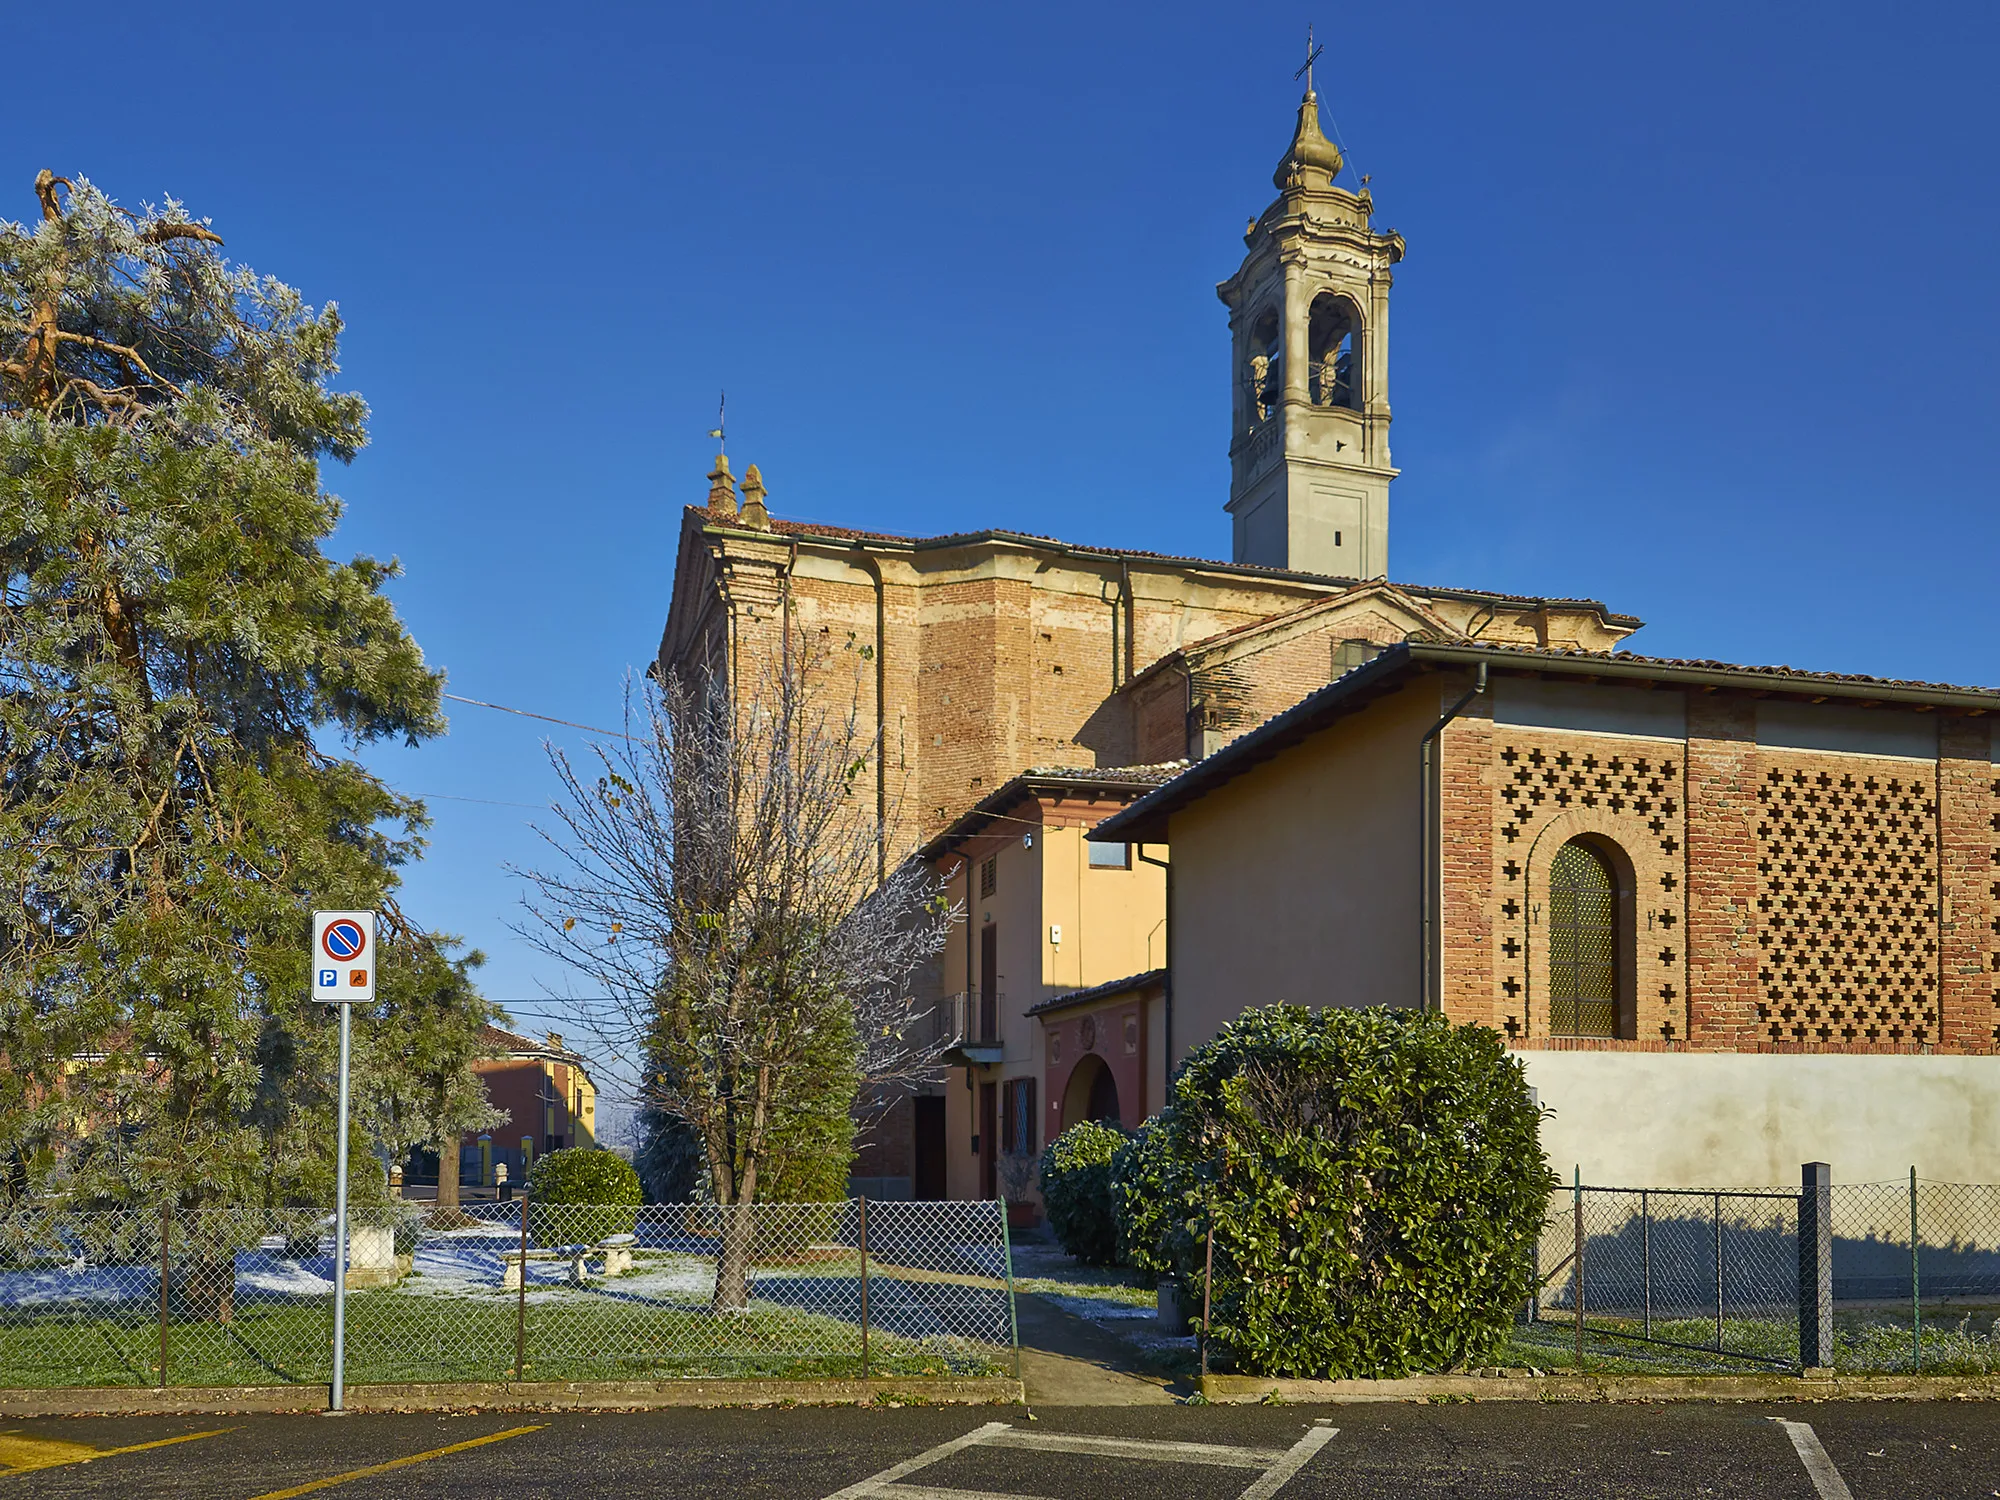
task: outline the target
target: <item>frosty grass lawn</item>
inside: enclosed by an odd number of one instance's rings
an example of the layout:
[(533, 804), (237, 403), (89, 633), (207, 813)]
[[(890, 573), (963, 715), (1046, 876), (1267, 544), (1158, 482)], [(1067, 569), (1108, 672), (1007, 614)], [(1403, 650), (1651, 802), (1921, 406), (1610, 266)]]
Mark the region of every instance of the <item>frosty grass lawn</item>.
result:
[[(521, 1317), (528, 1380), (614, 1380), (686, 1377), (854, 1377), (863, 1374), (855, 1257), (757, 1269), (747, 1310), (712, 1310), (713, 1262), (700, 1256), (641, 1252), (632, 1275), (571, 1287), (563, 1261), (535, 1261), (525, 1299), (500, 1287), (501, 1256), (517, 1242), (511, 1236), (475, 1232), (429, 1238), (418, 1252), (415, 1273), (393, 1289), (349, 1291), (346, 1378), (351, 1384), (509, 1379), (514, 1373), (517, 1317)], [(235, 1306), (228, 1323), (173, 1316), (167, 1330), (167, 1379), (161, 1382), (158, 1282), (150, 1268), (47, 1266), (0, 1272), (0, 1387), (260, 1385), (330, 1380), (331, 1257), (285, 1260), (269, 1242), (237, 1257)], [(897, 1279), (872, 1268), (869, 1371), (897, 1375), (990, 1374), (1012, 1369), (1006, 1349), (954, 1335), (954, 1325), (1005, 1330), (1004, 1293)], [(954, 1316), (958, 1300), (994, 1301), (973, 1320)]]

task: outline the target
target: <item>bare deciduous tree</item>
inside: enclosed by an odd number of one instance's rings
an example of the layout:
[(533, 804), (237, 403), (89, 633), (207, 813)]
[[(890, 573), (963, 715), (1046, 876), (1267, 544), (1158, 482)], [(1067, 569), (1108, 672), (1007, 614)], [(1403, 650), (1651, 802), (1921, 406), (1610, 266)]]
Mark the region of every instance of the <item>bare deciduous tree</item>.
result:
[(686, 1122), (700, 1146), (713, 1196), (727, 1211), (714, 1301), (725, 1308), (744, 1305), (759, 1177), (775, 1134), (803, 1111), (850, 1107), (856, 1085), (911, 1081), (935, 1067), (937, 1052), (911, 982), (942, 950), (954, 913), (935, 874), (912, 859), (878, 880), (878, 843), (888, 832), (858, 788), (880, 744), (864, 730), (858, 673), (848, 693), (826, 693), (841, 677), (837, 655), (797, 645), (732, 694), (719, 679), (647, 681), (627, 696), (626, 735), (577, 765), (559, 748), (548, 752), (562, 789), (554, 828), (540, 830), (559, 860), (553, 869), (524, 872), (534, 888), (523, 935), (582, 974), (604, 999), (584, 1019), (611, 1048), (645, 1060), (644, 1103)]

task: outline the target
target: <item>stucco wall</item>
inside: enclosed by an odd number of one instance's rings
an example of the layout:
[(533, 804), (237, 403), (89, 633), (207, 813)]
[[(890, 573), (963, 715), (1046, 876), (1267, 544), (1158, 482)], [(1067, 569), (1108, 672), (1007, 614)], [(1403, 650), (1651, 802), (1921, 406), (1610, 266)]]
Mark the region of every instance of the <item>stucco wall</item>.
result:
[(1833, 1165), (1836, 1182), (1900, 1180), (1914, 1164), (1931, 1181), (1992, 1182), (2000, 1175), (2000, 1058), (1932, 1055), (1648, 1053), (1598, 1051), (1521, 1051), (1529, 1082), (1555, 1114), (1543, 1124), (1543, 1141), (1551, 1164), (1566, 1180), (1579, 1164), (1586, 1183), (1638, 1187), (1757, 1187), (1797, 1185), (1800, 1163), (1819, 1159)]
[(1247, 1006), (1283, 1001), (1319, 1005), (1411, 1005), (1418, 1000), (1419, 738), (1440, 712), (1438, 682), (1434, 678), (1414, 684), (1221, 787), (1173, 817), (1175, 1004), (1173, 1050), (1176, 1061)]

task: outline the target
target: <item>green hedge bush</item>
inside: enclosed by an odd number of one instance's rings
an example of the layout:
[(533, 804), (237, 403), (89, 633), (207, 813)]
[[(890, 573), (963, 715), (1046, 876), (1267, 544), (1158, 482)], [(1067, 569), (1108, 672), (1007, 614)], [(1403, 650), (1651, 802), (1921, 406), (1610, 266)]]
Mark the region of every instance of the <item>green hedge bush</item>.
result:
[(1157, 1277), (1177, 1270), (1173, 1246), (1176, 1232), (1171, 1172), (1171, 1122), (1167, 1114), (1151, 1116), (1117, 1148), (1112, 1160), (1110, 1194), (1116, 1230), (1118, 1263)]
[(1502, 1341), (1533, 1280), (1534, 1248), (1554, 1180), (1538, 1142), (1539, 1118), (1521, 1069), (1497, 1033), (1411, 1010), (1274, 1007), (1246, 1011), (1186, 1061), (1170, 1089), (1168, 1110), (1120, 1156), (1120, 1227), (1128, 1262), (1157, 1271), (1173, 1269), (1198, 1288), (1208, 1227), (1214, 1227), (1212, 1348), (1226, 1352), (1249, 1374), (1326, 1378), (1436, 1373), (1488, 1361)]
[(527, 1181), (532, 1207), (530, 1230), (537, 1245), (593, 1244), (610, 1235), (633, 1232), (644, 1193), (632, 1164), (613, 1152), (572, 1147), (544, 1154), (533, 1163)]
[(1040, 1161), (1042, 1193), (1051, 1229), (1068, 1254), (1087, 1264), (1110, 1265), (1117, 1260), (1118, 1233), (1111, 1193), (1113, 1156), (1130, 1137), (1116, 1124), (1085, 1121), (1069, 1127), (1047, 1145)]

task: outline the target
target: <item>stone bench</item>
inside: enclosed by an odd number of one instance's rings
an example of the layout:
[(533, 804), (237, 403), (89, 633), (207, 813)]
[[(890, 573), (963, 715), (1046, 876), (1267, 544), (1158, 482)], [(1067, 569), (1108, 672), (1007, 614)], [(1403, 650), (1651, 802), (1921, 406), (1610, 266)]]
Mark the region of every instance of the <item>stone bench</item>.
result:
[[(592, 1274), (589, 1261), (597, 1257), (602, 1263), (597, 1275), (607, 1279), (631, 1273), (636, 1236), (627, 1233), (608, 1237), (595, 1247), (576, 1246), (559, 1249), (531, 1249), (526, 1252), (526, 1259), (536, 1261), (567, 1262), (567, 1281), (573, 1285), (587, 1285)], [(522, 1289), (523, 1252), (517, 1249), (502, 1252), (501, 1291), (518, 1291)]]

